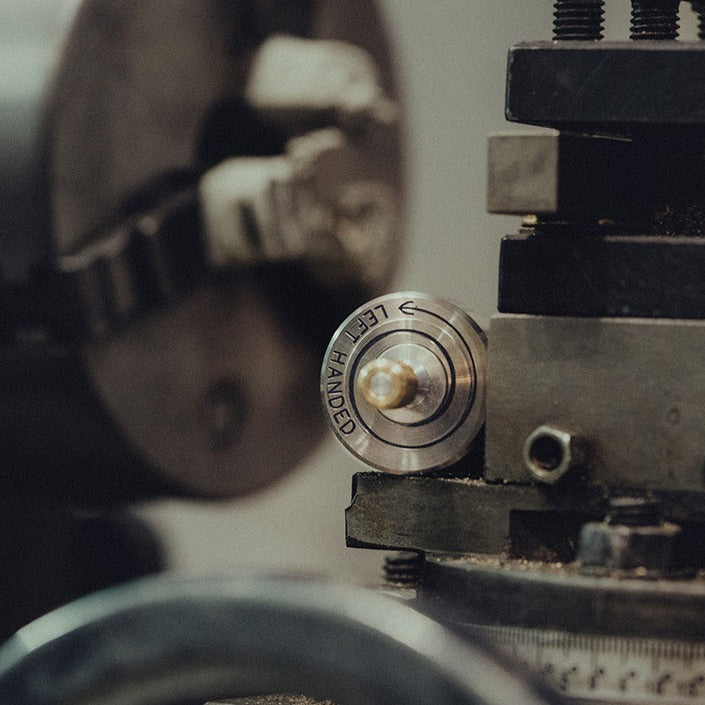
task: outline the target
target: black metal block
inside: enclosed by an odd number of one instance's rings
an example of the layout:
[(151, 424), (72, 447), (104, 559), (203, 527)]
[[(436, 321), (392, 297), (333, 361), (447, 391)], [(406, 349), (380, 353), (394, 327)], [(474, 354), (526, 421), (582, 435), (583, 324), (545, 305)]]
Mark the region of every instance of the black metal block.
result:
[(506, 236), (501, 245), (498, 308), (500, 312), (561, 316), (654, 317), (681, 319), (705, 319), (705, 239), (699, 238), (640, 236), (586, 236), (564, 233), (549, 235), (526, 235)]
[[(508, 483), (491, 483), (483, 481), (427, 475), (403, 476), (377, 472), (361, 472), (354, 475), (352, 504), (346, 511), (346, 542), (349, 547), (417, 551), (446, 554), (489, 554), (536, 560), (571, 560), (564, 555), (570, 551), (564, 544), (577, 536), (580, 523), (591, 518), (602, 518), (606, 510), (605, 489), (597, 484), (558, 489), (544, 486)], [(659, 501), (663, 518), (687, 526), (689, 521), (693, 545), (700, 546), (705, 535), (705, 505), (703, 492), (655, 491), (649, 494)], [(702, 565), (704, 561), (700, 550), (696, 556), (686, 560)]]
[[(506, 485), (488, 484), (480, 480), (426, 476), (401, 476), (382, 473), (357, 473), (354, 478), (353, 502), (346, 512), (346, 538), (348, 546), (362, 548), (381, 548), (399, 550), (416, 550), (445, 553), (518, 554), (522, 557), (561, 553), (563, 548), (545, 540), (546, 532), (540, 525), (561, 526), (565, 538), (572, 534), (565, 530), (571, 517), (584, 521), (587, 516), (601, 516), (602, 490), (596, 487), (582, 487), (559, 493), (528, 485)], [(572, 535), (578, 535), (576, 525)]]
[(608, 218), (631, 221), (645, 218), (646, 212), (650, 221), (655, 196), (668, 197), (672, 189), (681, 185), (669, 175), (663, 175), (662, 160), (653, 165), (645, 156), (647, 152), (643, 145), (626, 139), (548, 131), (543, 132), (495, 134), (489, 139), (487, 206), (489, 212), (513, 214), (544, 214), (563, 218), (598, 219)]
[(518, 44), (510, 49), (508, 63), (506, 106), (506, 118), (511, 121), (559, 128), (584, 129), (613, 128), (617, 130), (642, 126), (705, 127), (705, 43), (681, 43), (673, 41), (596, 43), (562, 41)]

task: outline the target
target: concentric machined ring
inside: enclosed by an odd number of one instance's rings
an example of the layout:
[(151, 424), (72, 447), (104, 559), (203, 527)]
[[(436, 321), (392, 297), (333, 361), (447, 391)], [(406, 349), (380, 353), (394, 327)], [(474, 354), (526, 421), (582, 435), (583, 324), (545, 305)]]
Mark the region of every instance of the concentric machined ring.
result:
[[(354, 311), (335, 333), (326, 353), (322, 370), (321, 391), (328, 422), (336, 436), (349, 451), (369, 465), (395, 473), (411, 473), (447, 466), (462, 457), (484, 423), (486, 340), (481, 328), (468, 314), (456, 306), (436, 297), (414, 292), (400, 292), (376, 298)], [(361, 371), (364, 384), (369, 385), (367, 377), (377, 359), (402, 363), (397, 368), (392, 364), (379, 367), (387, 374), (413, 374), (414, 396), (406, 395), (403, 404), (388, 408), (360, 390)], [(398, 380), (390, 379), (388, 383), (393, 387)]]

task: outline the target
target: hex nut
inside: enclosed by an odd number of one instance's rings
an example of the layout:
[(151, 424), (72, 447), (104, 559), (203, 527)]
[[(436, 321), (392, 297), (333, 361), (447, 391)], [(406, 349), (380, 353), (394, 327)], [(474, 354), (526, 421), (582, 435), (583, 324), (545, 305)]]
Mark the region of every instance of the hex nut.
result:
[(571, 431), (550, 425), (540, 425), (526, 439), (523, 448), (523, 459), (525, 465), (535, 480), (545, 484), (555, 484), (572, 469), (584, 466), (587, 457), (585, 444), (582, 438)]

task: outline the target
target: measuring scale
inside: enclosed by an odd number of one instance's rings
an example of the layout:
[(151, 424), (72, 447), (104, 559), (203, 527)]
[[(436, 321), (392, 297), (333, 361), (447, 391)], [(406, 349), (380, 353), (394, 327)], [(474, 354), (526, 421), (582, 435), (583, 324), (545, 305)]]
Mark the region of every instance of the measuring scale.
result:
[(476, 628), (493, 642), (519, 660), (551, 681), (563, 692), (571, 698), (588, 701), (639, 703), (667, 703), (675, 705), (705, 701), (705, 644), (643, 637), (615, 637), (497, 626)]

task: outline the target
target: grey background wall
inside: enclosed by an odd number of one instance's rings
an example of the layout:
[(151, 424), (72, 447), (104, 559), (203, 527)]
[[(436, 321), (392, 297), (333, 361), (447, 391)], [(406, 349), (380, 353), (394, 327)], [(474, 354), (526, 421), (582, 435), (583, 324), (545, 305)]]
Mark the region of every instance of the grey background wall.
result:
[[(551, 38), (552, 2), (546, 0), (384, 0), (380, 1), (395, 49), (404, 95), (408, 141), (408, 216), (407, 245), (395, 288), (428, 291), (456, 301), (486, 317), (495, 310), (497, 258), (501, 234), (517, 229), (517, 219), (488, 216), (484, 211), (487, 133), (511, 128), (502, 120), (506, 50), (515, 41)], [(350, 478), (361, 466), (329, 440), (302, 466), (278, 484), (254, 496), (236, 502), (217, 505), (191, 502), (159, 502), (140, 510), (164, 535), (175, 570), (192, 573), (208, 573), (234, 570), (301, 571), (335, 575), (345, 579), (368, 582), (378, 579), (381, 559), (376, 553), (345, 548), (343, 512), (350, 500)], [(625, 0), (608, 0), (607, 38), (626, 38), (629, 3)], [(694, 22), (686, 21), (683, 36), (694, 37)]]

